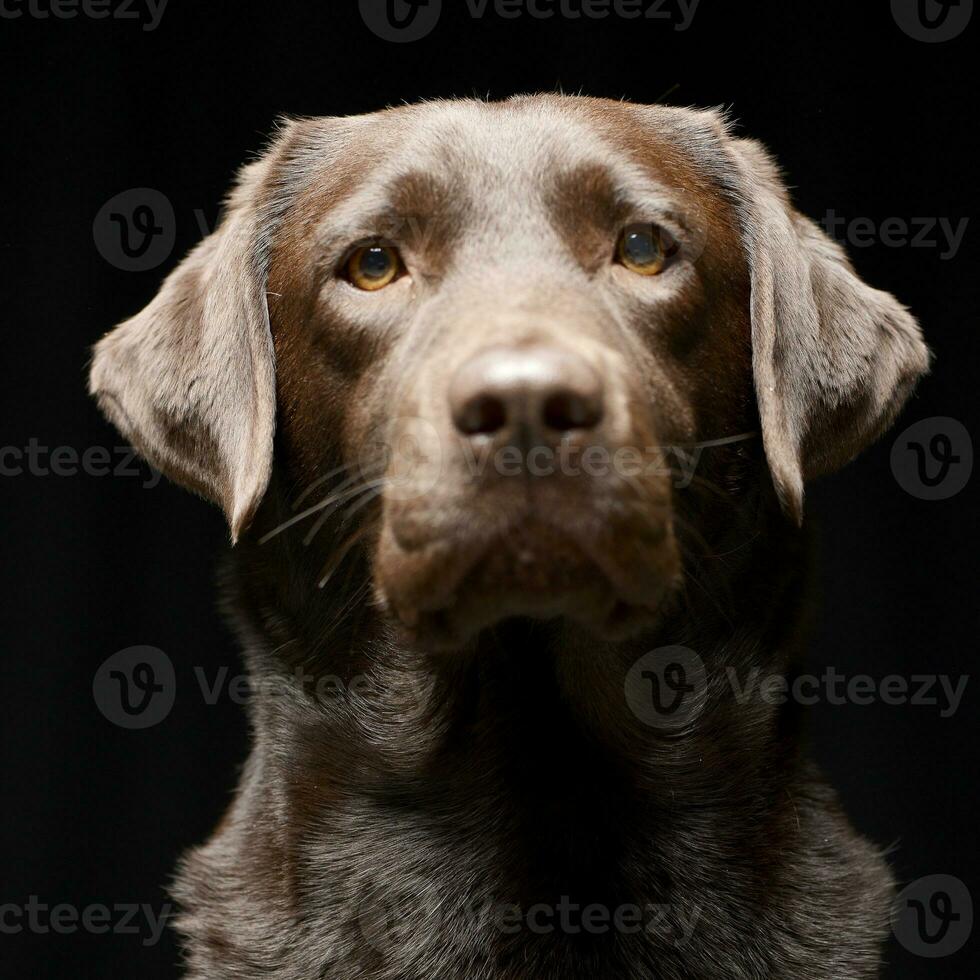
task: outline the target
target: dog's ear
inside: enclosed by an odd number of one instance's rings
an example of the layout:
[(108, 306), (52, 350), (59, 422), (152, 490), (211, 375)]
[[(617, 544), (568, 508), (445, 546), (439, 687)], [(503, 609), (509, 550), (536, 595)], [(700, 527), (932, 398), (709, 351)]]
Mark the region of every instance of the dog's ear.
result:
[(273, 149), (261, 159), (243, 168), (220, 226), (190, 253), (164, 283), (153, 301), (140, 313), (116, 327), (96, 345), (88, 386), (106, 415), (149, 462), (176, 481), (221, 505), (227, 517), (233, 540), (247, 526), (266, 489), (271, 470), (276, 408), (273, 350), (265, 290), (263, 209)]
[(804, 481), (841, 467), (889, 427), (919, 377), (927, 371), (930, 357), (915, 319), (892, 295), (869, 287), (856, 275), (843, 250), (818, 227), (793, 209), (777, 168), (763, 147), (754, 141), (728, 138), (726, 142), (735, 163), (737, 200), (751, 276), (753, 366), (765, 453), (779, 499), (785, 511), (797, 522), (801, 521)]

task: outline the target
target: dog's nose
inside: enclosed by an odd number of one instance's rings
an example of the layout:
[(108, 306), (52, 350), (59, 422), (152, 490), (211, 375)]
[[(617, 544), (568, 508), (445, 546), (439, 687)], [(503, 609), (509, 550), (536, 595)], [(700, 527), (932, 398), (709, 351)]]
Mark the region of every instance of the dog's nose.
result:
[(487, 348), (463, 364), (451, 382), (449, 396), (453, 420), (457, 430), (465, 436), (493, 435), (505, 429), (520, 427), (531, 436), (594, 429), (603, 417), (603, 395), (601, 378), (588, 362), (573, 352), (550, 346), (533, 346), (520, 348), (498, 347)]

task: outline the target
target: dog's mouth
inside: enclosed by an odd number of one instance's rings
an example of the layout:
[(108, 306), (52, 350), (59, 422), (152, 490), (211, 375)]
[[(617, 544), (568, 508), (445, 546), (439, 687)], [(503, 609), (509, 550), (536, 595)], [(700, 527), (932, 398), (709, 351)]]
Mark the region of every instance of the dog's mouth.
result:
[(677, 586), (679, 562), (670, 523), (662, 521), (601, 522), (595, 519), (565, 521), (561, 513), (546, 515), (529, 512), (489, 531), (459, 533), (429, 538), (416, 527), (399, 527), (397, 522), (385, 521), (376, 559), (376, 583), (381, 600), (413, 643), (435, 649), (458, 648), (476, 633), (504, 619), (517, 616), (543, 620), (567, 617), (606, 639), (621, 639), (653, 623), (667, 595)]

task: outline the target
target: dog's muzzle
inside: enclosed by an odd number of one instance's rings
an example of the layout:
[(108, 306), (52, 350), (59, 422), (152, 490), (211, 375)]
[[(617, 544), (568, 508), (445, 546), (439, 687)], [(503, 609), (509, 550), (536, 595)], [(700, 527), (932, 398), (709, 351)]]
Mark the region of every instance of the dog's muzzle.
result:
[(567, 617), (584, 623), (602, 635), (621, 636), (650, 621), (679, 573), (671, 520), (669, 482), (661, 475), (624, 471), (621, 450), (650, 443), (631, 417), (628, 398), (611, 387), (601, 368), (579, 352), (556, 344), (491, 345), (466, 358), (449, 376), (443, 410), (399, 419), (394, 426), (375, 572), (379, 596), (417, 642), (436, 647), (457, 647), (478, 630), (508, 616)]

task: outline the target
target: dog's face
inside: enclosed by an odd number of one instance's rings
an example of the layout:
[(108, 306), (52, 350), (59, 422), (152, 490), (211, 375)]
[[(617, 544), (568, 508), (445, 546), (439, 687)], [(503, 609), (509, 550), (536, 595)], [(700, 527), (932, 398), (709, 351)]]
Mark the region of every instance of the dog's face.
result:
[[(262, 160), (245, 171), (223, 225), (173, 274), (151, 306), (99, 345), (91, 384), (109, 415), (158, 467), (223, 504), (236, 536), (249, 525), (264, 495), (274, 462), (294, 497), (327, 509), (374, 503), (376, 520), (360, 523), (380, 603), (421, 643), (451, 646), (504, 616), (571, 617), (602, 635), (619, 636), (651, 620), (682, 577), (674, 464), (708, 442), (730, 447), (709, 464), (712, 492), (735, 493), (746, 480), (771, 480), (789, 517), (799, 519), (804, 479), (841, 465), (887, 425), (928, 360), (913, 319), (890, 297), (860, 283), (836, 246), (790, 208), (772, 164), (758, 145), (731, 137), (717, 114), (551, 96), (502, 103), (434, 103), (361, 117), (292, 122)], [(768, 471), (751, 469), (738, 438), (760, 428)]]
[(643, 134), (636, 112), (601, 110), (585, 102), (548, 101), (494, 106), (472, 103), (414, 108), (360, 120), (350, 129), (324, 124), (320, 136), (343, 141), (339, 158), (324, 157), (320, 174), (270, 252), (269, 275), (282, 433), (302, 487), (340, 464), (355, 461), (359, 485), (378, 485), (383, 510), (373, 563), (377, 589), (388, 607), (421, 638), (450, 643), (500, 617), (572, 615), (605, 633), (622, 631), (653, 614), (680, 574), (671, 516), (671, 476), (662, 446), (692, 445), (701, 432), (719, 436), (746, 431), (751, 383), (747, 272), (731, 206), (664, 141)]

